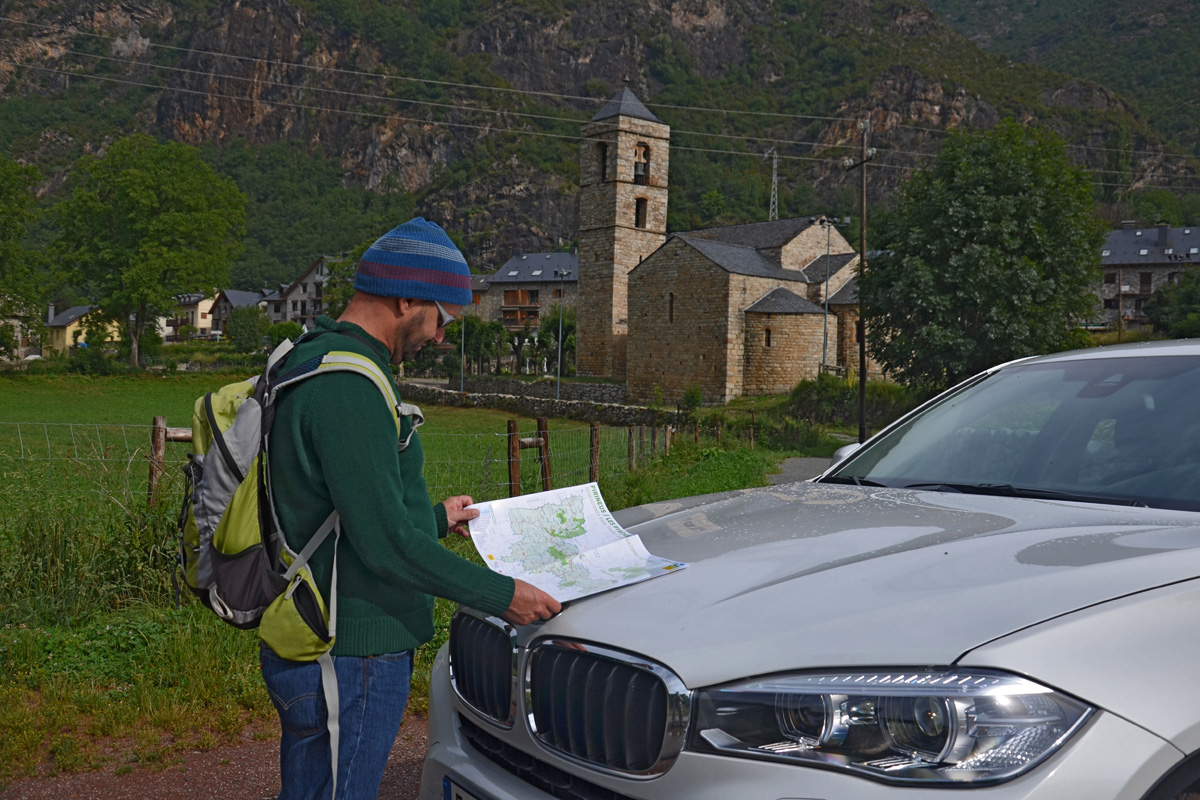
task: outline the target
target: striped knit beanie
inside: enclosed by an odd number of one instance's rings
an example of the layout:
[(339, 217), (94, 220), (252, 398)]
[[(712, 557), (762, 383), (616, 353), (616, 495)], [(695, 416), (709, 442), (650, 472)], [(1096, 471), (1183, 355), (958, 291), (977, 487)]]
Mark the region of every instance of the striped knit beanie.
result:
[(354, 285), (355, 290), (378, 296), (411, 298), (463, 305), (471, 304), (470, 273), (464, 257), (441, 227), (435, 223), (417, 217), (393, 229), (378, 239), (363, 255), (358, 264)]

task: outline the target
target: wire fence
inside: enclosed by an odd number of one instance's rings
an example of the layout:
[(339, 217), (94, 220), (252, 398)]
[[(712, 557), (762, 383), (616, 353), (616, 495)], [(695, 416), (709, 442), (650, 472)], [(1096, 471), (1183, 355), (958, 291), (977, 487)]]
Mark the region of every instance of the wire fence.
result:
[[(512, 422), (509, 431), (465, 434), (422, 431), (420, 435), (425, 454), (424, 476), (431, 496), (436, 500), (454, 494), (470, 494), (476, 502), (541, 491), (548, 477), (554, 489), (630, 472), (665, 454), (680, 436), (712, 444), (746, 439), (747, 433), (689, 426), (683, 432), (668, 426), (586, 426), (539, 430), (529, 421), (521, 431)], [(192, 447), (190, 441), (174, 441), (165, 431), (180, 435), (183, 430), (159, 428), (157, 450), (155, 425), (0, 422), (0, 512), (51, 494), (57, 499), (102, 496), (125, 503), (147, 502), (151, 494), (162, 499), (179, 497), (182, 471)]]

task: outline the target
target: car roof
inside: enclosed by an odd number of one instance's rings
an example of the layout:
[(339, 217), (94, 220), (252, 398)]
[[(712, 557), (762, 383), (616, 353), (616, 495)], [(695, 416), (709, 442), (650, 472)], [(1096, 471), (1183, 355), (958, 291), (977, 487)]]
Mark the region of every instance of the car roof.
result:
[(1177, 339), (1152, 341), (1088, 348), (1029, 358), (1015, 360), (996, 367), (998, 369), (1017, 364), (1047, 363), (1105, 358), (1119, 358), (1165, 356), (1200, 356), (1200, 339)]

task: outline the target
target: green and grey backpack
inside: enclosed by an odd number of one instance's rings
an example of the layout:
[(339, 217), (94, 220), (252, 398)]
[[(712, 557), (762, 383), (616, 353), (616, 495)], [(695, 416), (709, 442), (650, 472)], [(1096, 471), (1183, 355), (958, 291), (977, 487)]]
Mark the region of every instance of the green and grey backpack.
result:
[[(178, 559), (187, 587), (219, 617), (236, 628), (258, 628), (258, 637), (283, 659), (320, 663), (333, 759), (334, 788), (336, 792), (338, 738), (336, 677), (329, 652), (336, 638), (337, 579), (336, 550), (340, 532), (338, 512), (333, 511), (299, 553), (290, 548), (279, 524), (269, 491), (268, 457), (269, 435), (280, 390), (299, 382), (331, 372), (353, 372), (374, 382), (395, 419), (400, 450), (404, 450), (424, 419), (418, 406), (399, 402), (390, 377), (371, 359), (350, 351), (331, 351), (284, 370), (293, 344), (286, 340), (273, 351), (263, 374), (225, 386), (196, 400), (192, 423), (193, 451), (184, 469), (185, 488), (179, 523), (181, 544)], [(322, 597), (307, 566), (308, 559), (333, 532), (335, 553), (329, 598)], [(404, 417), (412, 421), (404, 440), (399, 439)], [(319, 331), (302, 337), (302, 341), (327, 332)]]

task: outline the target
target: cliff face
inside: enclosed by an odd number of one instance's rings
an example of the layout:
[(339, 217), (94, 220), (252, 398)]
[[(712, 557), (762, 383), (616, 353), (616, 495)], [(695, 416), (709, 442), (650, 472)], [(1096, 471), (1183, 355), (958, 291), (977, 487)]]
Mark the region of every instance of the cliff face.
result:
[[(882, 197), (942, 141), (938, 130), (990, 126), (1003, 116), (1046, 122), (1078, 144), (1110, 143), (1113, 120), (1126, 120), (1148, 166), (1163, 147), (1118, 96), (1093, 84), (1028, 69), (1009, 84), (994, 78), (1003, 65), (954, 35), (922, 5), (854, 0), (839, 3), (792, 0), (658, 0), (624, 4), (579, 0), (555, 9), (512, 0), (487, 5), (459, 27), (439, 29), (426, 62), (442, 83), (399, 80), (378, 38), (320, 15), (320, 1), (300, 5), (286, 0), (221, 0), (175, 4), (151, 0), (0, 0), (4, 28), (18, 33), (0, 39), (0, 98), (39, 97), (50, 107), (86, 81), (99, 108), (126, 107), (130, 113), (108, 131), (98, 129), (84, 141), (49, 119), (41, 131), (13, 143), (14, 156), (50, 165), (47, 190), (55, 189), (72, 153), (93, 152), (135, 128), (198, 145), (264, 144), (284, 140), (339, 159), (344, 183), (384, 192), (400, 186), (418, 197), (418, 211), (462, 233), (472, 264), (495, 268), (515, 250), (558, 249), (576, 235), (576, 127), (623, 83), (648, 102), (682, 96), (682, 105), (730, 105), (811, 116), (729, 120), (721, 114), (651, 107), (677, 129), (815, 141), (796, 152), (839, 157), (858, 142), (857, 120), (871, 117), (874, 142), (898, 169), (872, 170), (872, 196)], [(825, 200), (848, 178), (832, 160), (793, 177), (813, 184)], [(688, 144), (762, 152), (770, 144), (684, 139)], [(698, 194), (681, 159), (670, 183)], [(1103, 164), (1102, 150), (1080, 151), (1088, 164)], [(1142, 165), (1130, 164), (1130, 177), (1136, 180)], [(463, 88), (486, 83), (498, 91)]]

